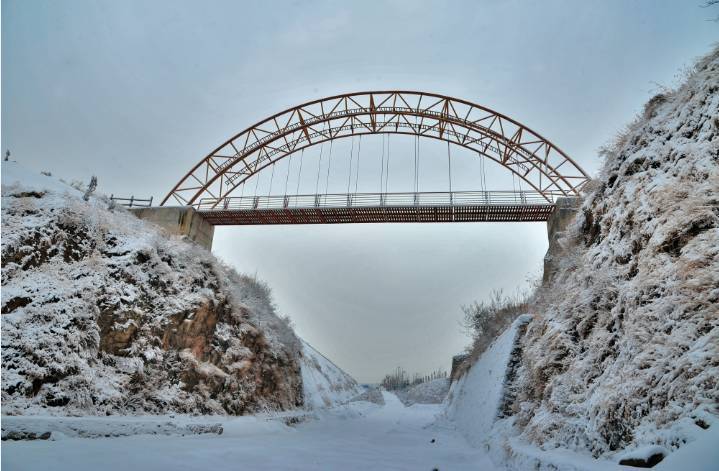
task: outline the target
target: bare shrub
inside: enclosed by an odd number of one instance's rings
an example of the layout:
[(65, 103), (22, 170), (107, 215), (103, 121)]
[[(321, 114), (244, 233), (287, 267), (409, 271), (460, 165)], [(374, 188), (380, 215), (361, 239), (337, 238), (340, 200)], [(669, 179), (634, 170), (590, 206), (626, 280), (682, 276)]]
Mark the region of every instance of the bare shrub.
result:
[(395, 371), (385, 376), (380, 385), (387, 390), (394, 391), (403, 389), (420, 384), (438, 379), (447, 377), (447, 372), (441, 369), (435, 370), (428, 374), (415, 373), (411, 379), (405, 370), (398, 366)]
[(466, 332), (472, 337), (473, 341), (469, 349), (470, 358), (465, 364), (472, 365), (486, 349), (518, 316), (527, 312), (529, 294), (520, 292), (513, 296), (505, 295), (502, 290), (492, 290), (488, 300), (479, 302), (475, 301), (471, 305), (461, 307), (464, 313), (463, 326)]

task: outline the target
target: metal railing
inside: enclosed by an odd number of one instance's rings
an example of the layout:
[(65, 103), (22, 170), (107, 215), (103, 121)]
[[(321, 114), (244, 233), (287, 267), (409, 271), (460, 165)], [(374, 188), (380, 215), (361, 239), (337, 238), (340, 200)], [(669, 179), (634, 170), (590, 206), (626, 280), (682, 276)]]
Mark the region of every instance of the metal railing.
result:
[[(530, 191), (456, 191), (454, 192), (425, 192), (379, 193), (323, 194), (228, 197), (220, 199), (210, 198), (202, 198), (196, 206), (198, 211), (247, 210), (321, 208), (359, 208), (376, 207), (447, 206), (451, 207), (466, 206), (529, 205), (549, 205), (554, 203), (547, 200), (542, 193)], [(548, 194), (551, 200), (560, 195)]]
[(135, 198), (134, 195), (129, 198), (124, 198), (114, 197), (114, 195), (110, 195), (110, 200), (118, 205), (123, 206), (128, 208), (137, 207), (152, 207), (153, 196), (148, 199), (139, 198)]

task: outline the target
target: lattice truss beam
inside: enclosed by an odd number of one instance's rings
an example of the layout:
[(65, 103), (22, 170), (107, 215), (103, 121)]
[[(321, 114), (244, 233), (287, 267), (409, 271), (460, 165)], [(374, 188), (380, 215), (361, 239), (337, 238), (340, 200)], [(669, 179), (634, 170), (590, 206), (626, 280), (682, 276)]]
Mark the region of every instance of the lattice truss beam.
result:
[(360, 135), (387, 133), (439, 139), (474, 151), (502, 165), (551, 201), (551, 195), (577, 195), (588, 179), (587, 174), (559, 148), (529, 128), (510, 118), (480, 105), (438, 94), (404, 91), (379, 91), (340, 95), (313, 101), (284, 111), (259, 122), (227, 140), (194, 166), (166, 196), (162, 204), (196, 205), (202, 199), (213, 199), (219, 203), (246, 180), (279, 160), (305, 148), (331, 140)]

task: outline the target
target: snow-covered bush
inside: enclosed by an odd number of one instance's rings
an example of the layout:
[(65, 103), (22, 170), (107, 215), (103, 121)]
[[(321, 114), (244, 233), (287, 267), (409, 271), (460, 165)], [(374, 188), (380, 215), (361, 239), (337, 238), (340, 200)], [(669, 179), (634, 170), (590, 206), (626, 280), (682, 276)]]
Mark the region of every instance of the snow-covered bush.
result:
[(719, 399), (719, 167), (719, 49), (700, 61), (681, 88), (656, 96), (611, 147), (604, 151), (605, 163), (599, 181), (588, 189), (580, 215), (566, 234), (564, 244), (577, 250), (567, 252), (551, 282), (539, 290), (528, 308), (537, 320), (531, 323), (523, 340), (522, 361), (517, 375), (516, 422), (525, 438), (547, 447), (563, 446), (606, 456), (623, 449), (653, 444), (673, 451), (703, 428), (719, 426), (716, 416)]
[(302, 346), (286, 320), (278, 317), (267, 285), (237, 273), (217, 261), (209, 252), (179, 237), (170, 236), (124, 210), (109, 211), (105, 200), (94, 195), (83, 202), (83, 186), (79, 191), (45, 176), (37, 176), (8, 161), (2, 169), (2, 401), (4, 414), (50, 413), (67, 414), (159, 413), (169, 412), (239, 414), (268, 409), (286, 409), (302, 405), (303, 395), (299, 358)]
[[(469, 356), (467, 360), (463, 360), (462, 364), (465, 368), (475, 362), (491, 343), (519, 316), (527, 312), (527, 295), (518, 293), (514, 296), (505, 295), (501, 290), (493, 290), (488, 300), (479, 302), (475, 301), (471, 305), (461, 307), (464, 313), (463, 324), (464, 329), (472, 338), (472, 343), (468, 349)], [(461, 370), (455, 374), (462, 374)]]

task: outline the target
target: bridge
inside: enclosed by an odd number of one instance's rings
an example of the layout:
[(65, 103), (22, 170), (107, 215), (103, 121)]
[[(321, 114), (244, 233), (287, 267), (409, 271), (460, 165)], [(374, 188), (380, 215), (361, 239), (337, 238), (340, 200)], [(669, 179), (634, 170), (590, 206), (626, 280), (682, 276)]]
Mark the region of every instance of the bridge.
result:
[(214, 225), (320, 224), (359, 223), (433, 222), (546, 221), (554, 209), (554, 204), (547, 201), (542, 194), (536, 192), (492, 191), (457, 191), (451, 192), (360, 193), (238, 197), (226, 197), (220, 202), (211, 198), (202, 198), (196, 208), (204, 219)]
[[(189, 208), (207, 225), (332, 224), (342, 223), (501, 222), (547, 221), (552, 215), (558, 200), (577, 198), (589, 178), (587, 174), (562, 150), (537, 132), (509, 117), (476, 103), (433, 93), (410, 91), (370, 91), (338, 95), (312, 101), (285, 110), (262, 120), (227, 139), (192, 167), (162, 200), (161, 206)], [(322, 162), (324, 144), (330, 142), (328, 164), (338, 157), (332, 155), (332, 142), (346, 139), (352, 140), (347, 191), (342, 193), (320, 192), (318, 167), (316, 192), (309, 194), (287, 194), (287, 184), (283, 194), (245, 196), (246, 183), (264, 172), (271, 172), (270, 187), (277, 163), (313, 147), (320, 146), (320, 166)], [(356, 171), (354, 189), (352, 159), (359, 161), (362, 136), (383, 135), (382, 172), (386, 170), (384, 136), (395, 135), (409, 136), (415, 139), (414, 188), (412, 192), (389, 192), (384, 175), (380, 180), (380, 192), (358, 192)], [(472, 191), (452, 191), (451, 148), (469, 149), (481, 161), (500, 165), (520, 183), (520, 190), (489, 190), (482, 174), (477, 180), (477, 188)], [(422, 138), (447, 142), (448, 191), (420, 191), (417, 174), (419, 142)], [(355, 140), (359, 140), (358, 151), (354, 154)], [(387, 174), (389, 163), (389, 147), (387, 147)]]

